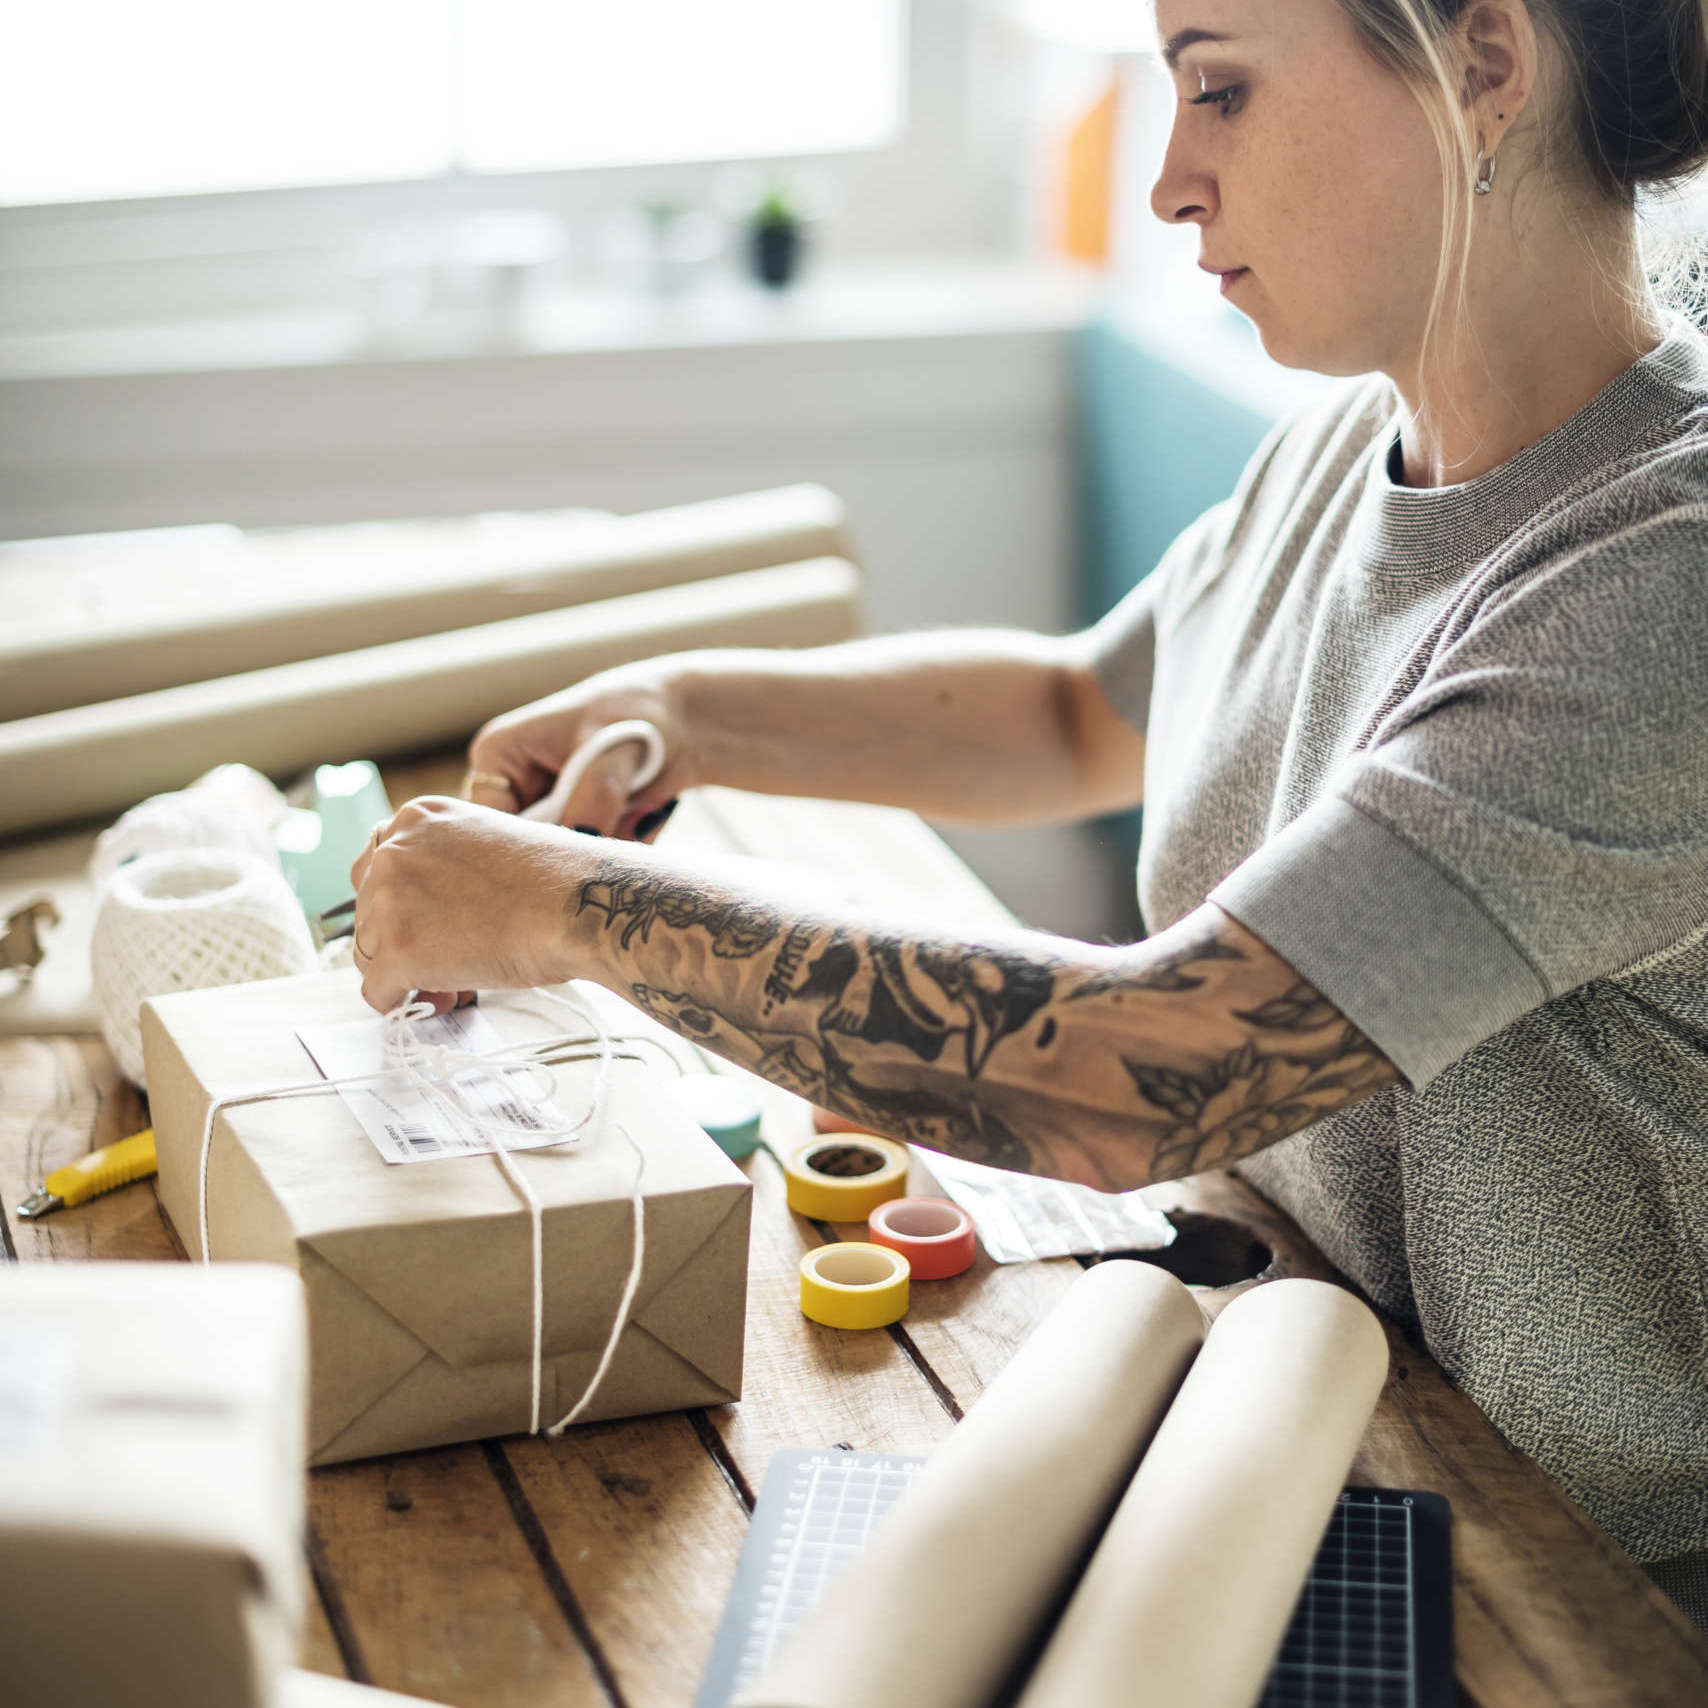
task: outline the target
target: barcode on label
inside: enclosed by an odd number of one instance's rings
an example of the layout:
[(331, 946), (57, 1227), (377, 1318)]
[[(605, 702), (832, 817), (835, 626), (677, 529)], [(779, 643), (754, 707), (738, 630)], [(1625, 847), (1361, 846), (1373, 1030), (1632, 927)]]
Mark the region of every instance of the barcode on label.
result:
[(400, 1147), (406, 1145), (420, 1155), (441, 1155), (445, 1147), (435, 1133), (427, 1127), (409, 1123), (386, 1122), (386, 1130)]

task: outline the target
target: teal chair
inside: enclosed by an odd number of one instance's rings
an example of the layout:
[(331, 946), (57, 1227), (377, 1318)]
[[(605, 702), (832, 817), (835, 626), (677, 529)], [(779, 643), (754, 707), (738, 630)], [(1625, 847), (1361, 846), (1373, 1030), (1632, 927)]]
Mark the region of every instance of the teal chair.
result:
[(1088, 622), (1098, 619), (1154, 568), (1169, 545), (1186, 526), (1233, 491), (1242, 469), (1278, 415), (1266, 388), (1262, 402), (1243, 402), (1162, 355), (1144, 336), (1114, 317), (1101, 318), (1077, 333), (1074, 354), (1081, 532), (1080, 617)]

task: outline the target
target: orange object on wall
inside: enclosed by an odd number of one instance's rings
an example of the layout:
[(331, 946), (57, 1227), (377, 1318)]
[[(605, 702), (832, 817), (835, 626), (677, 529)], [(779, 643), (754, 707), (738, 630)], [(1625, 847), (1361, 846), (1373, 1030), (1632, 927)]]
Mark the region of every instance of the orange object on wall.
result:
[(1120, 97), (1120, 75), (1113, 72), (1106, 87), (1067, 131), (1063, 152), (1062, 197), (1058, 241), (1063, 252), (1072, 258), (1099, 266), (1109, 265), (1111, 253), (1115, 143)]

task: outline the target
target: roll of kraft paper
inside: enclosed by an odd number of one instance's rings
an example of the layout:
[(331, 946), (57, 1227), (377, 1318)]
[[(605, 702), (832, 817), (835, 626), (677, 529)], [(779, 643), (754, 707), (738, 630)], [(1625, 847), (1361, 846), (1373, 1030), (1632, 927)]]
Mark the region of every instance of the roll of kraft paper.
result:
[(1037, 1636), (1201, 1344), (1206, 1324), (1192, 1296), (1178, 1280), (1151, 1265), (1117, 1259), (1084, 1272), (952, 1433), (860, 1555), (796, 1629), (762, 1678), (736, 1698), (737, 1708), (872, 1708), (876, 1705), (930, 1704), (930, 1708), (986, 1708)]
[(1327, 1283), (1299, 1279), (1271, 1282), (1240, 1297), (1222, 1313), (1138, 1470), (1019, 1703), (1026, 1708), (1250, 1708), (1260, 1694), (1384, 1381), (1388, 1363), (1386, 1336), (1373, 1314), (1351, 1294)]
[(274, 776), (358, 752), (369, 757), (418, 750), (465, 737), (486, 719), (615, 664), (685, 648), (726, 645), (803, 647), (850, 638), (859, 630), (859, 577), (845, 560), (822, 559), (620, 598), (50, 713), (0, 726), (0, 834), (120, 809), (150, 794), (180, 787), (215, 764), (236, 759)]
[[(347, 651), (720, 576), (848, 553), (843, 504), (822, 486), (797, 485), (624, 516), (557, 512), (265, 530), (153, 530), (115, 538), (102, 562), (103, 537), (0, 545), (0, 567), (27, 580), (36, 562), (58, 569), (58, 617), (0, 622), (0, 722), (203, 680), (214, 658), (228, 675), (321, 656), (332, 634)], [(161, 591), (157, 568), (171, 544), (161, 536), (185, 536), (181, 564)], [(126, 562), (141, 564), (133, 586), (122, 585)], [(213, 596), (192, 601), (200, 580)]]

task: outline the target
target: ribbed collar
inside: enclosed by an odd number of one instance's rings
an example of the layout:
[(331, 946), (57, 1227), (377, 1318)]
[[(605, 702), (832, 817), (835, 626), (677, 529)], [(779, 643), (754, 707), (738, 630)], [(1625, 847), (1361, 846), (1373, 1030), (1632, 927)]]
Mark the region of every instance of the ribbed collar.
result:
[(1642, 440), (1667, 427), (1708, 394), (1708, 344), (1687, 322), (1675, 319), (1671, 332), (1657, 348), (1633, 364), (1568, 420), (1504, 464), (1471, 481), (1447, 487), (1413, 488), (1394, 484), (1389, 463), (1400, 427), (1397, 405), (1370, 446), (1355, 527), (1360, 562), (1372, 573), (1454, 572), (1483, 561), (1539, 511)]

